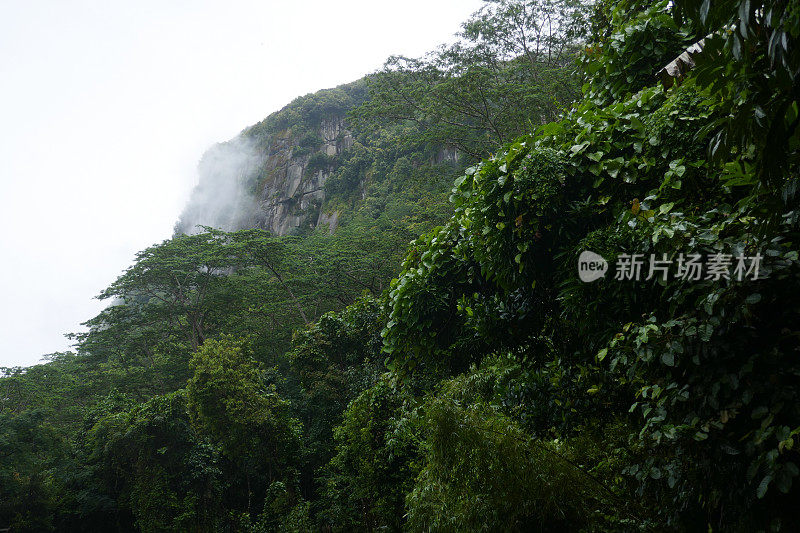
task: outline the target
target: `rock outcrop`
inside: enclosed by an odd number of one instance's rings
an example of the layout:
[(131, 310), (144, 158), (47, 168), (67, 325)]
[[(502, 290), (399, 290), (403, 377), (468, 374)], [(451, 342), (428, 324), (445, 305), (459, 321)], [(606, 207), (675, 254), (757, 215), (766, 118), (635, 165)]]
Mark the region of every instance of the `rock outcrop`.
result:
[(328, 161), (353, 145), (353, 137), (344, 127), (342, 118), (322, 121), (317, 132), (323, 143), (309, 151), (286, 133), (276, 135), (269, 143), (269, 154), (263, 165), (259, 201), (262, 216), (259, 226), (281, 236), (295, 232), (305, 225), (316, 226), (322, 223), (328, 224), (331, 232), (335, 229), (338, 215), (334, 213), (324, 213), (323, 208), (325, 197), (324, 185), (330, 174)]
[[(412, 163), (403, 151), (394, 146), (378, 146), (384, 133), (389, 140), (395, 134), (388, 129), (370, 132), (374, 139), (361, 139), (368, 147), (356, 142), (345, 121), (348, 112), (363, 103), (368, 96), (366, 81), (362, 80), (303, 96), (239, 134), (236, 138), (212, 147), (203, 157), (198, 168), (199, 180), (175, 228), (176, 233), (195, 233), (208, 226), (228, 231), (249, 228), (262, 228), (276, 235), (290, 235), (325, 226), (332, 234), (339, 224), (341, 214), (334, 206), (343, 206), (342, 198), (347, 195), (364, 198), (367, 180), (376, 179), (371, 165), (381, 163), (379, 181), (403, 160), (405, 166), (402, 172), (408, 173), (422, 165), (458, 164), (462, 155), (453, 148), (418, 150)], [(333, 178), (327, 189), (334, 198), (326, 198), (326, 182)]]
[(344, 125), (344, 117), (340, 116), (321, 120), (319, 125), (300, 139), (288, 128), (269, 134), (257, 142), (244, 133), (230, 141), (216, 145), (206, 152), (198, 167), (199, 181), (176, 226), (175, 233), (193, 233), (201, 230), (201, 226), (209, 226), (228, 231), (255, 227), (265, 229), (276, 235), (285, 235), (298, 232), (301, 228), (327, 225), (331, 233), (337, 228), (339, 212), (325, 212), (325, 183), (330, 174), (331, 160), (353, 145), (353, 137)]

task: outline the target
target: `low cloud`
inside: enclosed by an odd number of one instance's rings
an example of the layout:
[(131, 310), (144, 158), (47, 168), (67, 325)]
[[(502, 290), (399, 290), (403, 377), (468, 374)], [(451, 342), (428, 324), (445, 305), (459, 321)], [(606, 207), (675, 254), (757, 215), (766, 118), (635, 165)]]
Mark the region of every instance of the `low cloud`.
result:
[(201, 226), (208, 226), (227, 231), (231, 231), (253, 226), (260, 207), (252, 191), (263, 159), (253, 142), (243, 137), (237, 137), (233, 140), (215, 145), (204, 154), (198, 166), (199, 180), (175, 227), (176, 234), (194, 234), (202, 231)]

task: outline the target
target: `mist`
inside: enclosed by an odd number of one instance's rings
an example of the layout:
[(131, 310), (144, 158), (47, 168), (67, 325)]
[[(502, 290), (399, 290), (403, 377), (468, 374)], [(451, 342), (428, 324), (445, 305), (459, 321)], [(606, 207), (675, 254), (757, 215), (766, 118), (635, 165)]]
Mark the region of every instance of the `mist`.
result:
[(202, 225), (226, 231), (232, 231), (253, 225), (259, 212), (259, 205), (253, 193), (253, 188), (263, 156), (259, 155), (252, 140), (239, 136), (227, 142), (216, 144), (204, 154), (198, 165), (198, 184), (193, 190), (187, 203), (175, 227), (175, 234), (195, 234), (203, 231)]
[[(479, 0), (448, 0), (406, 3), (403, 8), (366, 1), (289, 3), (234, 1), (104, 3), (77, 0), (70, 2), (0, 2), (0, 111), (4, 126), (0, 131), (0, 187), (5, 201), (0, 216), (4, 230), (0, 236), (0, 366), (32, 365), (44, 354), (67, 350), (74, 344), (62, 334), (82, 330), (80, 324), (100, 312), (106, 303), (92, 299), (133, 262), (136, 252), (172, 236), (182, 209), (180, 227), (191, 232), (198, 223), (232, 230), (255, 205), (240, 184), (247, 180), (249, 147), (236, 140), (213, 148), (198, 170), (199, 156), (217, 141), (231, 138), (300, 95), (355, 80), (379, 67), (390, 54), (417, 56), (451, 37), (465, 18), (482, 4)], [(220, 212), (234, 204), (233, 217)]]

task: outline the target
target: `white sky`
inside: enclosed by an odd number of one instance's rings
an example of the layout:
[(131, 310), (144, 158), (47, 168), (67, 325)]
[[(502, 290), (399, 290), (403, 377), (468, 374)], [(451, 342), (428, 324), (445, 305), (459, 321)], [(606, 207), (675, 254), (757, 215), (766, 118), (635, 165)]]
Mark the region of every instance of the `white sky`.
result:
[(210, 144), (228, 139), (300, 95), (349, 82), (379, 68), (389, 54), (419, 55), (450, 39), (468, 15), (480, 7), (480, 0), (331, 1), (73, 0), (0, 0), (0, 366), (31, 365), (44, 354), (69, 349), (64, 333), (81, 330), (79, 324), (95, 315), (105, 304), (93, 298), (130, 264), (136, 251), (168, 237), (195, 181), (196, 162)]

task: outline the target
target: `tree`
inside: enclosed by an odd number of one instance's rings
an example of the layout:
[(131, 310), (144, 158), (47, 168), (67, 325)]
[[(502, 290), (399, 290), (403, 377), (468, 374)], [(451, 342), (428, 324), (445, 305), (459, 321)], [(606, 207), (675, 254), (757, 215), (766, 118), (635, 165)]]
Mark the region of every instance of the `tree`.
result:
[(31, 410), (19, 414), (0, 413), (0, 527), (9, 528), (15, 531), (54, 531), (52, 513), (57, 504), (56, 493), (57, 487), (49, 471), (69, 452), (60, 436), (45, 421), (43, 411)]
[(408, 529), (415, 531), (551, 531), (577, 530), (589, 526), (596, 509), (611, 510), (616, 498), (603, 482), (584, 471), (577, 462), (571, 445), (560, 440), (544, 441), (533, 439), (510, 417), (497, 408), (496, 390), (501, 390), (502, 373), (494, 366), (487, 365), (482, 371), (475, 370), (453, 379), (441, 382), (436, 393), (429, 395), (421, 409), (419, 424), (423, 449), (422, 469), (407, 497)]
[(182, 235), (149, 248), (137, 254), (136, 263), (99, 295), (100, 299), (116, 298), (125, 307), (119, 311), (114, 304), (88, 325), (101, 327), (108, 322), (119, 322), (109, 315), (132, 311), (138, 320), (149, 319), (162, 324), (169, 324), (176, 330), (182, 331), (192, 350), (196, 350), (205, 339), (212, 313), (207, 300), (211, 292), (219, 285), (225, 283), (225, 275), (236, 263), (225, 246), (228, 237), (222, 232), (210, 231), (194, 235)]
[(300, 445), (300, 423), (290, 416), (289, 404), (278, 396), (274, 384), (266, 384), (245, 342), (229, 337), (222, 337), (218, 340), (210, 339), (193, 356), (190, 364), (194, 374), (187, 384), (186, 391), (189, 410), (198, 429), (220, 445), (225, 456), (237, 465), (245, 483), (246, 504), (243, 510), (249, 514), (253, 509), (253, 496), (263, 503), (266, 488), (271, 482), (291, 478)]
[(389, 383), (389, 377), (385, 376), (379, 382), (359, 395), (348, 407), (341, 425), (333, 431), (337, 442), (337, 452), (326, 468), (325, 511), (322, 518), (337, 531), (371, 531), (379, 529), (401, 530), (404, 521), (403, 516), (404, 500), (418, 469), (416, 445), (404, 419), (398, 416), (409, 396)]
[(416, 124), (421, 137), (436, 144), (456, 147), (462, 152), (476, 158), (484, 157), (512, 138), (532, 129), (535, 125), (554, 120), (577, 96), (576, 80), (570, 75), (570, 63), (583, 26), (583, 8), (579, 2), (558, 2), (550, 0), (487, 0), (483, 8), (464, 24), (459, 41), (418, 59), (394, 56), (387, 61), (382, 71), (368, 79), (371, 98), (353, 113), (357, 124), (376, 120), (411, 121)]
[(373, 299), (363, 298), (339, 313), (329, 313), (321, 317), (317, 323), (295, 334), (292, 348), (287, 354), (288, 363), (286, 372), (287, 380), (297, 383), (293, 399), (293, 410), (303, 423), (306, 455), (303, 467), (303, 482), (304, 494), (308, 499), (317, 495), (318, 488), (313, 480), (319, 469), (328, 463), (335, 452), (333, 429), (341, 423), (343, 415), (350, 402), (364, 390), (372, 386), (383, 369), (382, 346), (380, 332), (383, 325), (380, 303)]
[(228, 487), (224, 474), (228, 469), (218, 449), (207, 441), (191, 426), (185, 391), (181, 390), (162, 396), (156, 396), (143, 403), (125, 406), (118, 398), (108, 397), (103, 409), (96, 409), (99, 418), (88, 431), (86, 446), (89, 451), (88, 469), (98, 483), (93, 492), (87, 491), (91, 486), (82, 486), (75, 503), (77, 521), (100, 530), (107, 528), (109, 522), (116, 522), (120, 530), (135, 527), (140, 531), (189, 530), (203, 532), (218, 531), (225, 521), (224, 495)]

